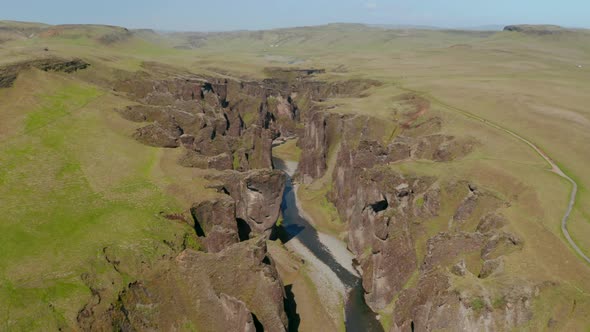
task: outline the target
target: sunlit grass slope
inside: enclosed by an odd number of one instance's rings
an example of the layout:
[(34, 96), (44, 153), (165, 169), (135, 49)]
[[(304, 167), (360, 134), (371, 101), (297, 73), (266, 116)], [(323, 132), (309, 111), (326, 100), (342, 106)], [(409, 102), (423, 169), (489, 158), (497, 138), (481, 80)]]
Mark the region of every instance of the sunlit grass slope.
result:
[[(138, 144), (129, 138), (129, 128), (112, 110), (122, 102), (97, 87), (55, 74), (30, 72), (21, 76), (13, 89), (26, 95), (32, 86), (34, 91), (13, 135), (3, 138), (0, 144), (0, 250), (1, 254), (0, 265), (0, 330), (52, 330), (58, 327), (74, 326), (77, 313), (91, 298), (91, 287), (110, 288), (115, 292), (126, 282), (134, 280), (142, 267), (172, 250), (163, 241), (181, 240), (191, 229), (161, 218), (160, 212), (174, 212), (186, 207), (166, 192), (169, 185), (161, 165), (159, 150)], [(107, 254), (124, 262), (121, 273), (114, 273), (114, 267), (107, 260)], [(85, 280), (83, 275), (92, 275), (95, 280)], [(2, 90), (3, 97), (12, 94)], [(2, 99), (12, 104), (18, 101)]]

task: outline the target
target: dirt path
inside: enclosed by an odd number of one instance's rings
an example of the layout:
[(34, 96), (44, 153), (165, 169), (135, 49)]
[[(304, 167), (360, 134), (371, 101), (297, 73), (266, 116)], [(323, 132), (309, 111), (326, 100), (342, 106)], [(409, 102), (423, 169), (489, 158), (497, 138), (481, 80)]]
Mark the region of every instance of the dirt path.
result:
[(578, 189), (578, 184), (564, 172), (560, 168), (546, 153), (530, 141), (510, 130), (467, 111), (465, 111), (445, 103), (424, 92), (401, 87), (401, 89), (412, 92), (427, 98), (436, 103), (470, 118), (483, 122), (487, 126), (503, 131), (526, 144), (530, 147), (548, 163), (551, 168), (550, 171), (565, 179), (572, 184), (572, 188), (567, 209), (565, 212), (561, 221), (561, 230), (563, 235), (570, 245), (583, 260), (590, 264), (590, 258), (586, 256), (572, 238), (567, 228), (567, 223), (574, 206)]

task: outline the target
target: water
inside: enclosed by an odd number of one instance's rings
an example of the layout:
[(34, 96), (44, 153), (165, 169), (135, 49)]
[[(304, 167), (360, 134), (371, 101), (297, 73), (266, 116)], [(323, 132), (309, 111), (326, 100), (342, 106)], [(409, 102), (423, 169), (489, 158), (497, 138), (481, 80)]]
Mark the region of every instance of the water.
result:
[[(345, 321), (346, 330), (355, 332), (366, 331), (383, 331), (382, 326), (376, 318), (376, 314), (368, 307), (364, 299), (364, 291), (362, 287), (360, 278), (353, 274), (339, 263), (334, 257), (326, 246), (320, 241), (317, 230), (304, 218), (300, 215), (296, 203), (295, 194), (290, 176), (288, 176), (285, 190), (281, 206), (281, 210), (284, 218), (283, 225), (284, 232), (281, 236), (281, 240), (285, 243), (291, 239), (296, 238), (316, 257), (333, 271), (347, 288), (348, 290), (347, 302), (345, 306), (346, 323)], [(278, 158), (274, 158), (273, 161), (276, 168), (283, 170), (287, 172), (287, 168), (284, 162)]]

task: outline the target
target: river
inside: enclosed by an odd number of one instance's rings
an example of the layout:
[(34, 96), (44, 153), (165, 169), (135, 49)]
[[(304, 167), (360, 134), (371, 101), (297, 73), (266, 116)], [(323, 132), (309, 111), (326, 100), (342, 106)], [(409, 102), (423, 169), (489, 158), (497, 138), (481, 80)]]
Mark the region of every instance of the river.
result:
[(296, 165), (295, 163), (289, 164), (278, 158), (273, 158), (275, 167), (286, 172), (288, 177), (281, 207), (283, 218), (283, 227), (284, 231), (282, 237), (283, 243), (294, 239), (298, 241), (306, 248), (323, 264), (333, 271), (341, 283), (345, 286), (346, 292), (345, 317), (345, 326), (347, 331), (384, 331), (375, 314), (367, 305), (364, 299), (364, 293), (359, 276), (352, 267), (352, 254), (348, 252), (344, 255), (333, 255), (335, 245), (340, 247), (339, 253), (345, 247), (344, 243), (328, 244), (324, 239), (333, 237), (320, 233), (303, 217), (298, 208), (296, 196), (291, 176)]

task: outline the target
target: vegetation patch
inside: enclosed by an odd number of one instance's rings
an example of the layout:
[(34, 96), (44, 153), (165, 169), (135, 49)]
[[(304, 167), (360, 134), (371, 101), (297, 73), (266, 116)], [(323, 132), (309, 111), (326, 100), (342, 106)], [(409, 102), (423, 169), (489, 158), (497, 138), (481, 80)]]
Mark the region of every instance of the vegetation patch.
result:
[(424, 202), (424, 198), (425, 197), (422, 196), (418, 197), (415, 201), (416, 206), (420, 208), (423, 206), (425, 201)]
[(297, 145), (297, 140), (290, 140), (282, 144), (273, 148), (273, 155), (281, 159), (288, 161), (299, 161), (301, 157), (301, 149)]
[(472, 299), (471, 300), (469, 304), (472, 309), (477, 312), (481, 312), (485, 307), (486, 305), (484, 299), (480, 297), (476, 297)]
[(50, 95), (46, 95), (42, 97), (42, 106), (37, 110), (29, 114), (26, 120), (25, 128), (25, 132), (29, 132), (46, 126), (56, 121), (62, 117), (69, 115), (72, 110), (79, 109), (101, 94), (97, 89), (89, 87), (77, 85), (70, 85), (61, 89), (57, 93)]
[(275, 224), (277, 228), (278, 227), (281, 227), (283, 224), (284, 220), (282, 216), (283, 215), (280, 215), (277, 220)]
[[(179, 209), (177, 203), (164, 195), (146, 170), (152, 166), (152, 149), (140, 147), (127, 137), (116, 135), (106, 124), (103, 113), (84, 107), (100, 96), (99, 90), (82, 85), (62, 84), (56, 80), (53, 94), (44, 94), (50, 87), (40, 87), (37, 99), (40, 105), (28, 115), (23, 134), (14, 137), (0, 146), (0, 163), (2, 170), (0, 197), (4, 211), (0, 218), (0, 274), (3, 278), (0, 288), (0, 308), (1, 316), (9, 318), (0, 324), (9, 330), (52, 330), (73, 324), (78, 311), (92, 297), (89, 288), (80, 277), (84, 273), (97, 276), (113, 272), (113, 268), (102, 255), (104, 248), (126, 248), (117, 252), (125, 275), (138, 273), (141, 260), (147, 263), (171, 250), (161, 240), (174, 238), (174, 233), (189, 227), (158, 218), (159, 211)], [(104, 292), (116, 292), (128, 277), (122, 276), (115, 284), (109, 284)], [(117, 163), (123, 163), (125, 167), (117, 167)], [(197, 250), (197, 244), (188, 243)]]
[(492, 304), (494, 308), (495, 309), (501, 309), (505, 307), (507, 302), (505, 297), (503, 296), (499, 296), (495, 298), (494, 299)]

